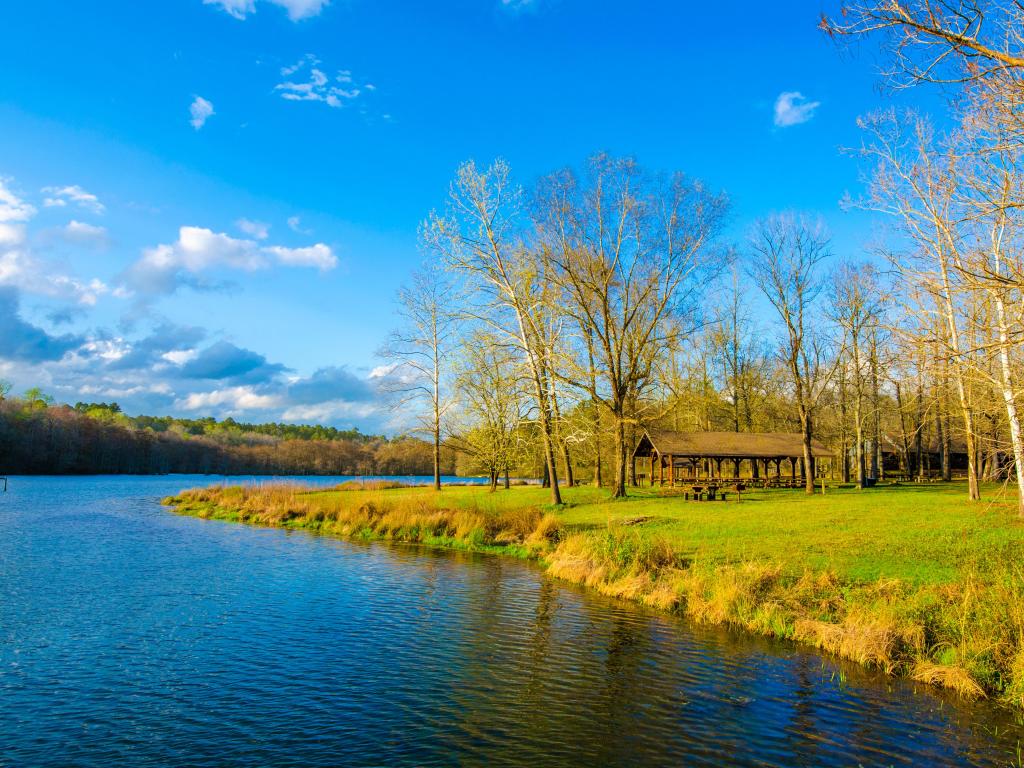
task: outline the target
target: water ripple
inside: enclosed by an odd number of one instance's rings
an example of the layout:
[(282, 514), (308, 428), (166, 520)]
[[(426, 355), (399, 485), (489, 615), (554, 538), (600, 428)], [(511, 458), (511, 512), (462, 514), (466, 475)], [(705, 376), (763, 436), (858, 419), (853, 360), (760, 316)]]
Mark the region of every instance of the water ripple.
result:
[(974, 705), (781, 644), (724, 631), (702, 629), (551, 581), (530, 565), (495, 558), (353, 543), (307, 535), (177, 517), (158, 509), (159, 497), (206, 478), (15, 478), (0, 505), (0, 766), (187, 765), (191, 766), (476, 765), (930, 765), (1006, 765), (1023, 731), (1009, 714), (987, 705)]

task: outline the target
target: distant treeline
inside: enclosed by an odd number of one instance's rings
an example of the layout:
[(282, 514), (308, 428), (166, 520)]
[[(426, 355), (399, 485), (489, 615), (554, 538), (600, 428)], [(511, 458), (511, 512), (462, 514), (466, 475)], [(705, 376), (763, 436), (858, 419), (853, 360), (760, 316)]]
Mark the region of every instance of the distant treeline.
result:
[[(408, 436), (392, 439), (328, 427), (284, 424), (247, 424), (228, 419), (179, 419), (171, 417), (127, 416), (116, 403), (78, 403), (74, 407), (54, 404), (51, 399), (31, 390), (25, 397), (0, 400), (0, 474), (148, 474), (171, 473), (341, 475), (431, 474), (432, 468), (431, 444)], [(455, 473), (454, 454), (444, 451), (444, 473)]]

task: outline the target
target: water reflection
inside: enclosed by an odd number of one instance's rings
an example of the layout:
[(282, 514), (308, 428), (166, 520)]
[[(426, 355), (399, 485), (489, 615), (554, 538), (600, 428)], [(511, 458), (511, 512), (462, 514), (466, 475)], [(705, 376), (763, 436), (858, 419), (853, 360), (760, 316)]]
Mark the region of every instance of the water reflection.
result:
[(701, 628), (550, 580), (528, 564), (497, 558), (373, 545), (173, 516), (156, 507), (156, 499), (194, 481), (177, 478), (21, 479), (0, 502), (0, 745), (3, 765), (339, 765), (1007, 765), (1023, 730), (1009, 713), (984, 704), (973, 705), (779, 643), (727, 631)]

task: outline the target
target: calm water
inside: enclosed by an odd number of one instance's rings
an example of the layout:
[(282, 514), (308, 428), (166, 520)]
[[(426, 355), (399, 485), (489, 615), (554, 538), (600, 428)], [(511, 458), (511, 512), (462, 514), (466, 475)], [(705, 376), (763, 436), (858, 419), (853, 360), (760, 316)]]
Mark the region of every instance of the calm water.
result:
[(432, 553), (411, 548), (353, 544), (321, 537), (175, 516), (159, 507), (159, 497), (211, 478), (14, 478), (0, 506), (0, 766), (235, 765), (1009, 765), (1024, 731), (1008, 714), (988, 705), (965, 706), (953, 698), (836, 663), (784, 644), (698, 628), (551, 581), (527, 564), (490, 557)]

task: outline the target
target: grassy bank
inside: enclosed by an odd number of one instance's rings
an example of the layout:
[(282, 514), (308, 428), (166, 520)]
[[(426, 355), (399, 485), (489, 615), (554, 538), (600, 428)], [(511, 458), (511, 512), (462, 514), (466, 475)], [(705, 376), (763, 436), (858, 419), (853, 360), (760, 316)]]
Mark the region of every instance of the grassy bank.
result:
[(825, 497), (784, 490), (745, 493), (742, 502), (685, 502), (681, 496), (642, 492), (627, 500), (611, 501), (605, 492), (590, 488), (566, 489), (566, 505), (555, 510), (545, 506), (546, 490), (530, 487), (490, 493), (479, 487), (448, 488), (439, 493), (427, 489), (348, 484), (335, 490), (305, 489), (285, 485), (196, 489), (164, 501), (183, 514), (255, 524), (309, 529), (348, 537), (402, 541), (536, 558), (552, 575), (616, 596), (687, 615), (700, 622), (734, 625), (763, 634), (796, 640), (886, 671), (957, 690), (968, 697), (990, 696), (1024, 708), (1024, 526), (1016, 520), (1012, 502), (999, 499), (1000, 488), (986, 488), (989, 501), (970, 505), (961, 486), (890, 486), (867, 490), (831, 489)]

